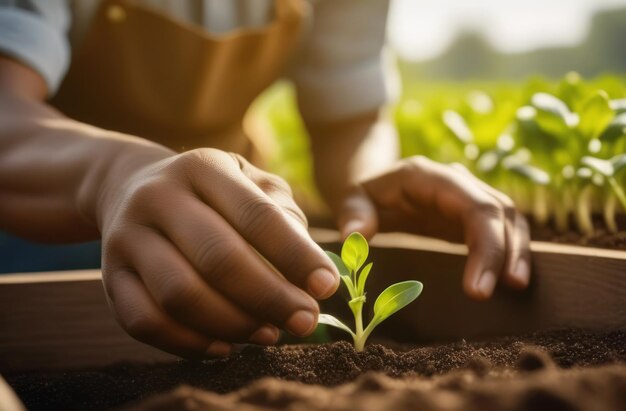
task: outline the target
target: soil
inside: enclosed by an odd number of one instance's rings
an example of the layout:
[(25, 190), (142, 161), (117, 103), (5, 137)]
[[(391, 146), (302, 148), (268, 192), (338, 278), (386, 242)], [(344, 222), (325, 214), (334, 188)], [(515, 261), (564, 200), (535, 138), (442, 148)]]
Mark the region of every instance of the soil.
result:
[(602, 228), (596, 229), (592, 235), (583, 235), (575, 232), (559, 233), (548, 227), (533, 227), (531, 234), (533, 240), (577, 245), (619, 250), (626, 250), (626, 231), (621, 231), (617, 233), (611, 233)]
[(452, 343), (424, 346), (395, 346), (369, 345), (363, 353), (358, 353), (346, 342), (317, 345), (287, 345), (275, 347), (248, 347), (226, 359), (151, 365), (123, 364), (95, 370), (9, 375), (5, 376), (29, 410), (104, 410), (131, 404), (129, 410), (236, 410), (249, 411), (282, 410), (512, 410), (626, 410), (626, 330), (599, 333), (581, 330), (560, 330), (523, 336), (471, 342), (463, 340)]

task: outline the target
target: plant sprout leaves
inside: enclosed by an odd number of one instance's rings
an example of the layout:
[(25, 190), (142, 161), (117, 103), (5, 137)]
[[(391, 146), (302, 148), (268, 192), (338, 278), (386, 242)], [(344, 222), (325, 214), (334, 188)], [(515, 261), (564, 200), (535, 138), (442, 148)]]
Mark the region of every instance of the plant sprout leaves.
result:
[(363, 264), (367, 258), (369, 253), (369, 249), (367, 241), (359, 232), (355, 232), (350, 234), (344, 242), (341, 252), (341, 258), (347, 268), (350, 272), (356, 272)]
[(328, 251), (326, 251), (326, 253), (332, 261), (337, 268), (341, 276), (346, 276), (350, 277), (350, 272), (346, 266), (345, 265), (342, 259), (336, 254), (332, 252)]
[(482, 154), (478, 160), (476, 166), (477, 170), (483, 173), (488, 173), (494, 170), (498, 165), (500, 161), (501, 157), (501, 152), (498, 150), (491, 150)]
[(600, 140), (612, 143), (624, 136), (626, 136), (626, 113), (623, 113), (616, 116), (604, 130), (601, 134), (599, 138)]
[(615, 116), (615, 112), (611, 109), (608, 95), (604, 90), (599, 90), (585, 101), (580, 111), (580, 120), (578, 128), (582, 135), (588, 139), (592, 139), (598, 137), (612, 121)]
[(343, 276), (342, 274), (341, 278), (344, 283), (345, 284), (351, 298), (356, 298), (358, 295), (356, 288), (350, 276)]
[(613, 111), (617, 114), (619, 114), (626, 113), (626, 99), (617, 99), (615, 100), (611, 100), (610, 102), (610, 106)]
[(354, 336), (354, 332), (350, 328), (335, 317), (331, 315), (327, 314), (319, 314), (318, 321), (319, 324), (323, 324), (335, 327), (347, 332), (353, 336)]
[(373, 322), (380, 323), (416, 299), (421, 293), (424, 285), (418, 281), (405, 281), (394, 284), (385, 289), (378, 297), (374, 305), (374, 317)]
[(607, 177), (613, 176), (615, 171), (613, 165), (611, 161), (589, 156), (586, 156), (581, 159), (581, 163), (591, 169), (595, 172)]
[(532, 98), (532, 105), (536, 111), (535, 120), (541, 129), (550, 134), (559, 137), (567, 134), (570, 129), (578, 123), (578, 118), (576, 114), (572, 113), (565, 103), (556, 97), (546, 93), (536, 93)]
[(626, 154), (622, 154), (612, 158), (610, 161), (612, 165), (614, 170), (614, 174), (618, 174), (621, 170), (626, 169)]
[(549, 184), (551, 180), (550, 175), (545, 171), (531, 165), (527, 164), (514, 164), (506, 168), (526, 178), (534, 183), (538, 185), (545, 186)]
[(512, 171), (536, 184), (544, 186), (550, 183), (551, 179), (548, 173), (541, 169), (528, 164), (530, 160), (530, 155), (526, 151), (520, 150), (519, 151), (502, 159), (502, 166), (506, 169)]
[(442, 119), (444, 123), (447, 127), (461, 143), (466, 144), (472, 143), (474, 140), (474, 136), (471, 130), (465, 120), (458, 112), (451, 110), (447, 110), (442, 114)]
[(368, 277), (373, 265), (373, 263), (369, 263), (363, 268), (359, 274), (357, 282), (357, 291), (360, 295), (364, 294), (365, 290), (365, 285)]

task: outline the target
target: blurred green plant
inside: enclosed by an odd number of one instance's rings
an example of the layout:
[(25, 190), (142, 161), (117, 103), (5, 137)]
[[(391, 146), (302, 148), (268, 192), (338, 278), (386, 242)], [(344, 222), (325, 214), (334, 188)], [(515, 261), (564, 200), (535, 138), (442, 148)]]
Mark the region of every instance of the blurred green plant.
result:
[[(607, 75), (588, 82), (572, 71), (557, 82), (535, 77), (523, 84), (493, 82), (442, 84), (404, 84), (402, 97), (393, 109), (393, 119), (398, 131), (403, 156), (422, 155), (444, 163), (461, 163), (486, 182), (510, 196), (521, 210), (532, 217), (537, 225), (551, 224), (560, 232), (576, 229), (585, 235), (593, 231), (592, 214), (602, 215), (607, 229), (613, 232), (617, 231), (616, 214), (626, 212), (626, 84), (622, 77)], [(287, 149), (295, 137), (300, 140), (298, 154), (278, 155), (280, 168), (291, 167), (286, 177), (289, 182), (310, 183), (310, 160), (303, 127), (295, 129), (290, 123), (297, 114), (292, 94), (267, 111), (274, 131)], [(274, 172), (285, 175), (284, 171), (275, 167)]]

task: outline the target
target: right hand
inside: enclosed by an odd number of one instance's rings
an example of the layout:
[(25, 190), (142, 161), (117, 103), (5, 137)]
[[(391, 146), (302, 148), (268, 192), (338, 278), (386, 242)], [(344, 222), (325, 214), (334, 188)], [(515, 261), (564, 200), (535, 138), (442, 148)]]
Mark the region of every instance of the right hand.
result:
[(132, 336), (139, 340), (180, 356), (227, 355), (232, 349), (231, 342), (276, 343), (281, 327), (297, 336), (309, 335), (315, 328), (319, 309), (315, 298), (327, 298), (335, 292), (339, 284), (339, 276), (331, 261), (307, 233), (305, 217), (292, 198), (289, 186), (281, 178), (255, 168), (239, 156), (212, 149), (198, 149), (153, 162), (108, 182), (99, 202), (97, 214), (103, 240), (103, 279), (108, 300), (119, 323)]

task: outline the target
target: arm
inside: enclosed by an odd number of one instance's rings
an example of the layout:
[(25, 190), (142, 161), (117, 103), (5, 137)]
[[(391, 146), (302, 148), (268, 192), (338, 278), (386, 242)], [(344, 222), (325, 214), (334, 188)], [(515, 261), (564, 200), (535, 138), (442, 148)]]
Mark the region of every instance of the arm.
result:
[[(380, 118), (377, 110), (342, 120), (322, 122), (304, 122), (310, 136), (314, 165), (315, 181), (321, 193), (335, 216), (341, 219), (337, 221), (345, 238), (350, 232), (358, 231), (370, 238), (377, 230), (377, 221), (368, 217), (374, 212), (369, 201), (362, 201), (360, 182), (387, 169), (399, 159), (399, 150), (396, 133), (392, 126)], [(351, 205), (348, 213), (342, 211), (347, 204)], [(345, 226), (350, 221), (352, 226)]]
[(0, 56), (0, 198), (0, 227), (30, 239), (53, 242), (62, 241), (80, 241), (98, 238), (97, 199), (102, 195), (101, 191), (116, 174), (125, 173), (123, 159), (133, 155), (140, 155), (148, 160), (162, 159), (175, 154), (166, 149), (143, 140), (99, 129), (68, 119), (44, 103), (46, 92), (45, 82), (34, 70), (11, 59)]
[(257, 169), (238, 156), (213, 149), (200, 149), (178, 154), (142, 139), (96, 128), (68, 119), (42, 102), (46, 91), (43, 80), (31, 69), (10, 59), (0, 58), (0, 228), (34, 239), (52, 241), (75, 241), (101, 237), (103, 246), (103, 282), (109, 304), (120, 325), (135, 338), (170, 352), (185, 356), (226, 355), (232, 349), (230, 342), (276, 343), (279, 326), (299, 336), (310, 334), (315, 328), (319, 307), (312, 297), (326, 298), (336, 290), (339, 281), (335, 266), (308, 235), (303, 214), (293, 201), (289, 188), (283, 180)]

